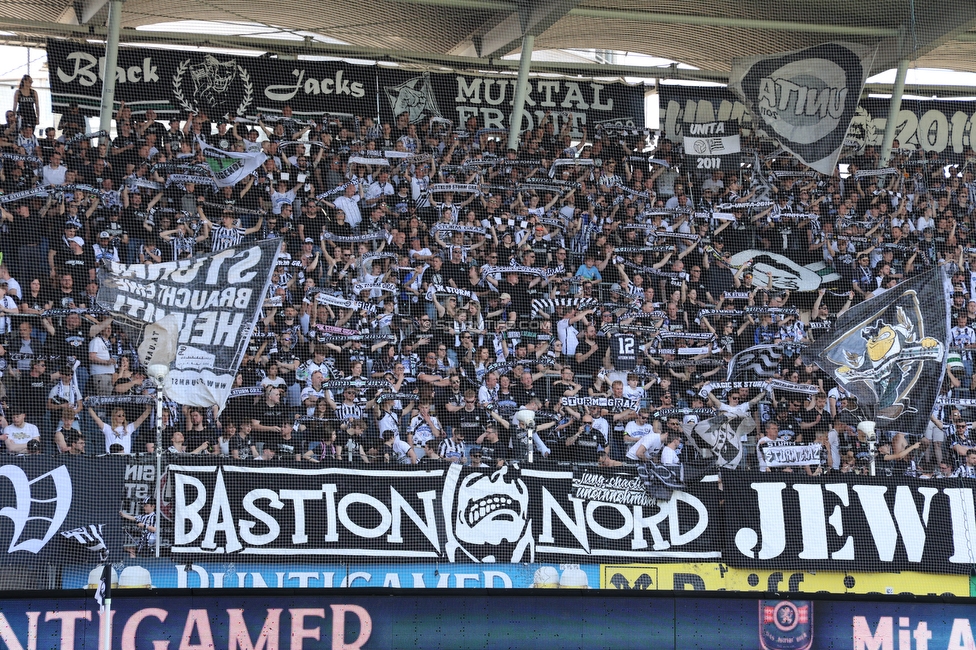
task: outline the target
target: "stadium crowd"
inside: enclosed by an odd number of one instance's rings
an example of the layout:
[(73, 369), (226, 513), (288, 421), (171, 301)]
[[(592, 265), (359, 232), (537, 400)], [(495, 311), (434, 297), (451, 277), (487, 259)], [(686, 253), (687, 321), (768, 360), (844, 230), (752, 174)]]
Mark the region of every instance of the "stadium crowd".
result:
[[(866, 472), (869, 455), (856, 400), (800, 356), (802, 346), (828, 333), (839, 312), (938, 264), (949, 268), (954, 354), (942, 392), (974, 397), (976, 267), (973, 150), (956, 163), (898, 148), (886, 170), (872, 145), (842, 157), (845, 174), (816, 175), (769, 142), (743, 136), (743, 165), (709, 171), (688, 170), (680, 145), (641, 129), (603, 129), (574, 138), (549, 115), (539, 128), (523, 133), (518, 151), (506, 150), (499, 132), (437, 119), (410, 125), (405, 114), (389, 125), (364, 117), (299, 121), (290, 112), (234, 122), (198, 113), (164, 123), (150, 110), (137, 116), (124, 104), (114, 117), (115, 139), (100, 143), (85, 133), (86, 121), (75, 105), (53, 125), (37, 124), (36, 95), (26, 77), (1, 130), (0, 326), (4, 403), (2, 442), (7, 453), (151, 453), (156, 440), (150, 404), (100, 406), (88, 397), (152, 395), (156, 388), (139, 365), (132, 336), (96, 304), (99, 265), (107, 260), (131, 264), (165, 263), (264, 238), (280, 239), (282, 253), (267, 300), (237, 377), (238, 391), (221, 414), (171, 403), (164, 413), (164, 444), (171, 453), (215, 454), (277, 462), (462, 463), (485, 467), (524, 457), (531, 443), (536, 462), (702, 464), (710, 454), (690, 441), (690, 430), (712, 410), (755, 421), (739, 467), (767, 470), (758, 449), (778, 441), (822, 445), (821, 462), (792, 469), (809, 473)], [(884, 433), (877, 460), (883, 471), (925, 476), (976, 475), (976, 452), (963, 409), (939, 406), (926, 431)], [(733, 355), (757, 344), (776, 344), (767, 373), (748, 379), (778, 379), (804, 390), (739, 387), (710, 391), (708, 384), (724, 380)], [(230, 188), (214, 185), (199, 140), (221, 149), (268, 154), (262, 168)], [(812, 291), (798, 283), (805, 265), (830, 278)], [(516, 412), (534, 410), (536, 435), (528, 444)]]

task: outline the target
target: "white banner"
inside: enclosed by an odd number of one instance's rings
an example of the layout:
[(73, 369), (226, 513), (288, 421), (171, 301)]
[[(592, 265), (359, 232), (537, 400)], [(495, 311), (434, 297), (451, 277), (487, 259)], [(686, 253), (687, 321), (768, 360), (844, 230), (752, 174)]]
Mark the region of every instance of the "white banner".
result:
[(268, 288), (279, 250), (278, 240), (265, 240), (254, 245), (237, 247), (190, 259), (153, 265), (112, 263), (108, 271), (100, 270), (97, 302), (116, 319), (139, 330), (139, 355), (143, 365), (166, 364), (170, 369), (165, 385), (167, 396), (180, 404), (205, 407), (216, 405), (223, 410)]
[[(219, 161), (220, 169), (212, 172), (214, 182), (219, 187), (233, 186), (261, 167), (267, 158), (266, 154), (262, 152), (237, 152), (225, 151), (209, 145), (201, 139), (198, 139), (198, 143), (205, 156), (208, 160)], [(215, 164), (211, 164), (212, 169)]]
[(765, 444), (761, 447), (766, 464), (771, 467), (790, 467), (820, 464), (823, 447), (819, 444), (797, 445), (786, 444), (782, 445)]

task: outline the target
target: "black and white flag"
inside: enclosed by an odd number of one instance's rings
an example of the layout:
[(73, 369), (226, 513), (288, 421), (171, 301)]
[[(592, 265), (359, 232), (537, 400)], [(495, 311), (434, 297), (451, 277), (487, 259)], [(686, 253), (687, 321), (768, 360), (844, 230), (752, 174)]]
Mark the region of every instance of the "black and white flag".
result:
[(739, 418), (732, 418), (727, 414), (720, 413), (695, 425), (688, 438), (705, 459), (714, 457), (716, 466), (731, 469), (737, 468), (742, 459), (741, 436), (755, 428), (755, 422), (751, 417)]
[(735, 381), (748, 379), (773, 377), (779, 370), (779, 364), (782, 357), (782, 345), (765, 344), (751, 347), (744, 350), (733, 356), (728, 366), (727, 381)]
[(279, 252), (278, 240), (265, 240), (253, 245), (236, 247), (189, 259), (152, 265), (112, 263), (107, 270), (101, 269), (97, 302), (119, 321), (137, 329), (140, 360), (144, 365), (163, 364), (171, 368), (164, 386), (168, 397), (180, 404), (204, 407), (224, 407), (267, 291)]
[(854, 117), (862, 88), (871, 71), (877, 47), (835, 42), (791, 52), (733, 59), (729, 87), (746, 105), (758, 127), (811, 168), (824, 174), (831, 174), (835, 167), (848, 129)]
[(945, 294), (944, 269), (939, 267), (899, 285), (846, 311), (836, 322), (831, 334), (811, 346), (805, 355), (825, 371), (843, 388), (857, 397), (859, 405), (868, 407), (883, 430), (924, 431), (943, 380), (948, 354), (946, 342), (949, 331), (949, 319)]
[(103, 570), (94, 597), (100, 608), (106, 607), (106, 603), (110, 603), (112, 597), (111, 593), (112, 585), (112, 565), (109, 563), (104, 563)]

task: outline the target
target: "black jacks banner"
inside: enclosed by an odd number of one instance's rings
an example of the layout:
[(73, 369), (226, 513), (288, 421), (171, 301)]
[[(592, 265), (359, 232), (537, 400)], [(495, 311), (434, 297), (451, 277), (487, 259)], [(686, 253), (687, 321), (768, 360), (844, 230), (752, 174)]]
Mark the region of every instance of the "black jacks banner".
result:
[[(463, 128), (469, 117), (476, 117), (480, 128), (505, 130), (509, 128), (517, 84), (515, 76), (485, 76), (460, 73), (437, 73), (406, 71), (378, 68), (380, 119), (393, 124), (397, 116), (407, 113), (409, 123), (425, 123), (431, 118), (446, 118), (458, 128)], [(596, 125), (603, 123), (639, 128), (644, 127), (644, 87), (582, 79), (531, 78), (521, 121), (522, 130), (538, 127), (548, 111), (555, 124), (557, 133), (569, 122), (573, 137), (580, 137), (585, 126), (591, 137), (596, 131)]]
[[(184, 116), (190, 112), (203, 112), (214, 121), (228, 114), (231, 118), (279, 113), (286, 106), (292, 107), (296, 118), (305, 119), (331, 112), (370, 116), (376, 113), (376, 66), (334, 61), (281, 60), (237, 55), (141, 48), (119, 48), (116, 70), (115, 102), (125, 101), (136, 115), (153, 108), (160, 117)], [(98, 115), (105, 62), (104, 48), (60, 40), (49, 40), (47, 46), (53, 109), (63, 113), (69, 103), (76, 102), (85, 115)]]
[[(153, 108), (160, 117), (184, 116), (189, 112), (203, 112), (215, 120), (226, 115), (240, 117), (279, 113), (288, 105), (299, 119), (319, 118), (325, 113), (341, 113), (365, 117), (379, 114), (384, 122), (394, 123), (394, 116), (406, 113), (411, 124), (435, 118), (449, 119), (458, 130), (471, 116), (477, 117), (480, 128), (508, 130), (516, 86), (515, 76), (483, 76), (460, 73), (407, 72), (339, 61), (305, 61), (141, 48), (120, 48), (116, 70), (115, 102), (125, 101), (136, 115)], [(548, 111), (558, 131), (568, 122), (577, 138), (586, 126), (591, 136), (599, 123), (638, 129), (644, 126), (644, 87), (586, 79), (532, 78), (522, 118), (522, 129), (537, 127)], [(75, 101), (86, 115), (98, 115), (104, 66), (104, 48), (60, 40), (49, 40), (47, 47), (54, 111), (64, 112), (68, 104)]]
[(523, 563), (527, 562), (636, 561), (679, 559), (718, 559), (717, 482), (703, 482), (660, 502), (649, 498), (635, 471), (517, 469), (510, 466), (494, 471), (468, 469), (455, 464), (431, 470), (414, 469), (360, 470), (349, 468), (302, 469), (267, 464), (255, 466), (230, 462), (172, 465), (168, 468), (173, 488), (174, 540), (171, 552), (175, 558), (218, 554), (243, 560), (292, 556), (411, 561)]
[[(954, 100), (919, 100), (903, 99), (896, 120), (895, 138), (901, 151), (919, 159), (922, 153), (937, 152), (941, 161), (965, 162), (964, 155), (967, 148), (974, 147), (973, 132), (976, 125), (976, 101)], [(681, 142), (683, 137), (690, 135), (691, 125), (706, 122), (732, 120), (740, 125), (743, 135), (748, 135), (756, 129), (752, 116), (742, 102), (727, 88), (660, 85), (659, 94), (662, 135), (674, 142)], [(862, 97), (845, 138), (848, 144), (857, 144), (858, 148), (869, 146), (881, 147), (890, 105), (887, 98)]]
[(972, 480), (918, 480), (905, 477), (875, 478), (845, 474), (811, 477), (798, 473), (750, 473), (726, 472), (721, 475), (726, 497), (727, 516), (723, 561), (735, 566), (842, 571), (917, 571), (939, 573), (968, 573), (976, 560), (976, 525)]
[(137, 330), (132, 340), (140, 341), (138, 351), (143, 365), (164, 364), (170, 369), (164, 385), (168, 397), (182, 405), (209, 407), (215, 405), (223, 409), (269, 286), (279, 251), (277, 240), (265, 240), (252, 245), (243, 245), (188, 259), (151, 265), (111, 263), (106, 269), (100, 269), (97, 302), (117, 320)]
[(116, 560), (121, 558), (122, 540), (122, 521), (119, 515), (119, 498), (123, 493), (124, 460), (119, 459), (93, 459), (66, 455), (58, 456), (35, 455), (3, 458), (0, 467), (0, 565), (41, 565), (47, 563), (81, 562), (94, 565), (107, 559)]

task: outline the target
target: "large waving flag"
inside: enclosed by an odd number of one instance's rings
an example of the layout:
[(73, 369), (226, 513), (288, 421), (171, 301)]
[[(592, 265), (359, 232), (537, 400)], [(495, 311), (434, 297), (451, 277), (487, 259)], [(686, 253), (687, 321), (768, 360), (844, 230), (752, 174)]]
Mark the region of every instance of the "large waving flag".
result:
[(268, 158), (266, 154), (260, 151), (252, 152), (238, 152), (226, 151), (212, 146), (198, 138), (198, 143), (212, 171), (213, 178), (217, 186), (222, 187), (235, 185), (259, 168)]
[(820, 367), (857, 398), (861, 407), (866, 406), (883, 430), (924, 431), (943, 380), (947, 357), (946, 343), (949, 327), (943, 269), (937, 268), (900, 284), (880, 295), (851, 308), (839, 318), (829, 337), (808, 348), (805, 356)]
[(854, 117), (862, 89), (870, 73), (877, 48), (858, 44), (828, 43), (798, 51), (733, 59), (729, 87), (745, 104), (759, 127), (807, 165), (817, 171), (829, 175), (834, 171), (847, 131)]
[(227, 249), (186, 260), (150, 265), (113, 263), (99, 272), (100, 287), (96, 301), (118, 321), (136, 329), (140, 360), (144, 365), (166, 364), (170, 369), (165, 386), (167, 396), (181, 404), (205, 407), (216, 405), (223, 410), (267, 292), (280, 248), (279, 240), (274, 239)]

